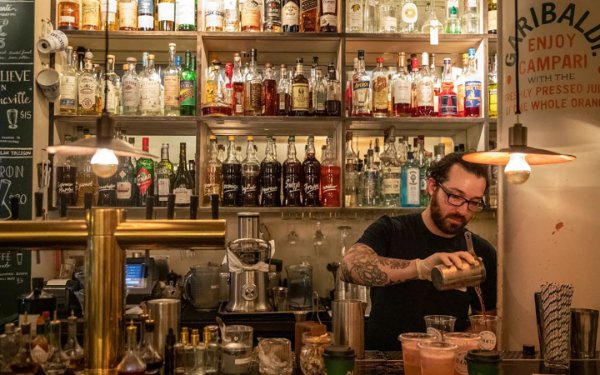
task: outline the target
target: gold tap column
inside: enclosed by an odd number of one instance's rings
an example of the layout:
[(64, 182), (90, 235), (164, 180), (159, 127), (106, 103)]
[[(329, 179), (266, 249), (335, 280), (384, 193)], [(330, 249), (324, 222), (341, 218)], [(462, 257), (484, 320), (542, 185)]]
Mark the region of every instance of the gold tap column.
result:
[(86, 367), (91, 375), (109, 374), (115, 371), (121, 352), (124, 306), (124, 274), (125, 252), (120, 248), (114, 235), (116, 228), (120, 222), (124, 221), (124, 211), (115, 209), (103, 209), (97, 208), (90, 211), (88, 227), (90, 232), (88, 239), (88, 249), (85, 254), (85, 323), (84, 350), (86, 361)]

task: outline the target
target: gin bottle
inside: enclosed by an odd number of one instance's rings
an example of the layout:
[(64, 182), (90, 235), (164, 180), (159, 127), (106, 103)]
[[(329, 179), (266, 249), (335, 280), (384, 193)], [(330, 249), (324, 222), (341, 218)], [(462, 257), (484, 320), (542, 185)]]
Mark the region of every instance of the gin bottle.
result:
[(401, 180), (401, 203), (402, 207), (420, 207), (420, 169), (415, 160), (412, 151), (407, 152), (407, 159), (406, 163), (402, 169)]
[(346, 32), (352, 33), (356, 33), (363, 32), (364, 26), (363, 20), (364, 12), (364, 0), (348, 0), (346, 3)]
[(66, 51), (66, 63), (60, 77), (60, 97), (59, 104), (60, 108), (59, 111), (61, 115), (77, 115), (77, 72), (75, 68), (77, 54), (73, 52), (73, 47), (69, 46)]
[(369, 33), (373, 33), (377, 31), (377, 10), (378, 0), (364, 0), (363, 17), (363, 28), (362, 32)]
[(417, 154), (416, 161), (419, 168), (419, 188), (420, 206), (424, 207), (428, 205), (429, 201), (429, 195), (427, 191), (427, 171), (429, 167), (430, 163), (429, 159), (426, 155), (426, 151), (424, 147), (424, 135), (419, 135), (417, 139)]
[(422, 55), (422, 62), (419, 77), (416, 83), (417, 93), (416, 91), (417, 103), (417, 116), (432, 116), (434, 108), (433, 102), (434, 96), (433, 80), (429, 71), (429, 55), (425, 51)]
[(140, 79), (136, 71), (136, 59), (132, 57), (127, 58), (128, 67), (127, 72), (123, 75), (122, 82), (122, 106), (124, 115), (139, 115), (140, 103)]
[(180, 78), (180, 72), (175, 64), (176, 44), (174, 43), (169, 43), (169, 64), (164, 71), (164, 97), (163, 101), (164, 105), (164, 116), (180, 116), (179, 100)]
[(160, 100), (161, 80), (159, 74), (156, 72), (154, 64), (154, 55), (149, 53), (145, 73), (140, 80), (140, 87), (141, 115), (146, 116), (155, 116), (160, 115), (161, 111), (160, 104)]
[(478, 0), (465, 0), (465, 9), (462, 15), (461, 20), (461, 29), (462, 33), (473, 34), (480, 34), (480, 18), (478, 8)]

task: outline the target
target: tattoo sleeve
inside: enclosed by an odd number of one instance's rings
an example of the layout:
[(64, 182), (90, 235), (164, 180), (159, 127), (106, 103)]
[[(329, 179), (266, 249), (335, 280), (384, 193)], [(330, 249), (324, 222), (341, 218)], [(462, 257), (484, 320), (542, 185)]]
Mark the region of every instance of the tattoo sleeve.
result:
[[(382, 257), (378, 256), (374, 250), (368, 246), (363, 244), (357, 243), (351, 247), (344, 257), (341, 266), (341, 273), (342, 277), (345, 281), (357, 284), (369, 286), (384, 286), (398, 283), (406, 280), (412, 277), (406, 270), (411, 264), (410, 260)], [(397, 272), (402, 270), (406, 272)]]

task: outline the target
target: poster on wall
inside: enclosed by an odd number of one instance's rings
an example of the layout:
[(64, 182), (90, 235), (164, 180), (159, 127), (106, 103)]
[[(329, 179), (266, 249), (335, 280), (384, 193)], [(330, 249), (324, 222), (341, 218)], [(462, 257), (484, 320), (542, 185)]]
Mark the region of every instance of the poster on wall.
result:
[[(19, 219), (31, 219), (31, 212), (33, 164), (33, 117), (34, 79), (33, 75), (34, 61), (34, 36), (35, 8), (34, 0), (0, 0), (0, 220), (5, 220), (11, 217), (10, 198), (16, 198), (19, 203)], [(12, 320), (17, 314), (17, 297), (30, 290), (31, 268), (31, 252), (15, 250), (9, 251), (2, 249), (0, 253), (0, 323)]]
[(502, 34), (504, 49), (504, 73), (503, 116), (514, 115), (516, 103), (515, 72), (515, 51), (517, 40), (519, 44), (519, 55), (518, 68), (520, 83), (520, 107), (522, 113), (535, 113), (556, 119), (558, 112), (568, 113), (600, 111), (600, 8), (595, 0), (575, 0), (571, 1), (531, 1), (519, 3), (518, 31), (515, 38), (514, 22), (512, 16), (506, 24)]

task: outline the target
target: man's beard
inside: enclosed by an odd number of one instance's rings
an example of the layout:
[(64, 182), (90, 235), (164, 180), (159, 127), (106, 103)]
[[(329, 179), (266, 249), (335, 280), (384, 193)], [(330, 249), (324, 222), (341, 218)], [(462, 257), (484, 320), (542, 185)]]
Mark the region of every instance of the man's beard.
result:
[[(431, 198), (430, 208), (431, 212), (431, 216), (434, 223), (442, 232), (446, 234), (453, 235), (459, 233), (468, 223), (467, 219), (463, 216), (457, 213), (449, 214), (445, 216), (442, 215), (441, 207), (440, 207), (438, 199), (438, 195), (434, 193)], [(461, 222), (463, 224), (458, 224), (448, 221), (449, 218), (455, 219)]]

